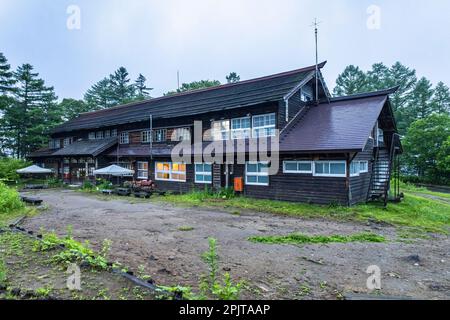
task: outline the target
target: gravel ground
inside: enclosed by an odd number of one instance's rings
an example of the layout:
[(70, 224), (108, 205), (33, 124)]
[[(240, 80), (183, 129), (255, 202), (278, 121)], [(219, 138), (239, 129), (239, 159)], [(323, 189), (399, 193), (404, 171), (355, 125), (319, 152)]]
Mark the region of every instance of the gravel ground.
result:
[[(335, 299), (346, 293), (369, 294), (366, 284), (368, 266), (375, 265), (380, 267), (382, 274), (382, 290), (378, 294), (424, 299), (450, 299), (450, 241), (447, 235), (430, 235), (429, 239), (416, 239), (412, 241), (400, 241), (395, 227), (370, 223), (340, 222), (317, 219), (305, 219), (267, 214), (244, 212), (238, 215), (216, 209), (178, 207), (159, 201), (109, 198), (70, 191), (47, 190), (33, 193), (43, 199), (48, 208), (41, 215), (25, 220), (23, 227), (37, 232), (42, 227), (63, 235), (68, 225), (72, 225), (76, 239), (91, 241), (94, 248), (100, 248), (103, 239), (112, 239), (111, 259), (128, 265), (132, 271), (142, 265), (158, 284), (171, 285), (188, 285), (196, 288), (201, 274), (205, 274), (207, 270), (200, 257), (208, 246), (208, 236), (218, 240), (221, 271), (230, 271), (233, 279), (245, 279), (250, 287), (244, 291), (243, 298), (260, 299)], [(285, 235), (293, 232), (301, 232), (309, 235), (352, 234), (362, 232), (371, 232), (385, 236), (390, 241), (386, 243), (356, 243), (296, 246), (292, 245), (272, 245), (253, 243), (247, 240), (250, 236), (273, 235)], [(192, 231), (180, 231), (179, 227), (193, 227)]]

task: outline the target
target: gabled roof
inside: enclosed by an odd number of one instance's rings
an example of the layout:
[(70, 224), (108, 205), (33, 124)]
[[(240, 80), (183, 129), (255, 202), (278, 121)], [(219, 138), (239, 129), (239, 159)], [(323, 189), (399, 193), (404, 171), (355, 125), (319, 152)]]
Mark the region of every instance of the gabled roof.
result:
[(292, 152), (296, 151), (307, 152), (320, 152), (353, 151), (358, 152), (363, 150), (370, 135), (370, 133), (379, 117), (388, 99), (388, 94), (394, 92), (395, 89), (388, 90), (338, 98), (332, 98), (329, 103), (322, 103), (317, 106), (310, 106), (308, 110), (300, 113), (297, 116), (281, 134), (280, 139), (280, 152)]
[(78, 141), (64, 148), (59, 150), (52, 154), (54, 156), (97, 156), (119, 142), (117, 137), (112, 138), (105, 139), (99, 140), (84, 140)]
[[(91, 129), (147, 120), (151, 114), (153, 119), (185, 116), (238, 108), (268, 102), (279, 101), (312, 73), (316, 70), (314, 65), (305, 68), (240, 82), (168, 96), (153, 99), (84, 114), (55, 128), (52, 133), (68, 132), (76, 130)], [(323, 68), (326, 62), (319, 64), (319, 68)]]

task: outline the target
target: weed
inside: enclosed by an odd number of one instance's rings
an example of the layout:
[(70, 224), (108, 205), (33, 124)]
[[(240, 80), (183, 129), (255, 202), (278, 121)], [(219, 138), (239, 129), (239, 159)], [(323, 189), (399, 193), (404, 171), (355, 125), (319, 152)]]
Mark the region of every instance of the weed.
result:
[(311, 292), (311, 288), (307, 285), (305, 284), (300, 287), (300, 290), (298, 294), (300, 296), (305, 296), (310, 294)]
[(292, 234), (285, 236), (274, 236), (256, 237), (252, 237), (247, 240), (257, 243), (272, 244), (316, 244), (337, 243), (360, 242), (384, 242), (387, 240), (382, 236), (371, 233), (361, 233), (357, 234), (348, 236), (341, 235), (321, 236), (309, 236), (301, 234)]
[(152, 277), (150, 276), (145, 273), (145, 269), (144, 265), (139, 265), (138, 268), (137, 274), (138, 278), (139, 278), (146, 281), (151, 279)]
[(0, 257), (0, 285), (6, 284), (5, 283), (7, 279), (7, 272), (6, 267), (3, 260)]
[(36, 295), (40, 297), (47, 298), (51, 295), (50, 294), (53, 289), (52, 287), (47, 286), (45, 287), (39, 288), (35, 291)]

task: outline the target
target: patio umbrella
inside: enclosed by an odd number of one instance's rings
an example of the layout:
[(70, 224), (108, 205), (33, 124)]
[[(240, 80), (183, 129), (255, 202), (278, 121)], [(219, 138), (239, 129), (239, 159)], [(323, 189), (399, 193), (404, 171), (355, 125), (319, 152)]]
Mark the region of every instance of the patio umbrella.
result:
[(39, 167), (40, 166), (33, 165), (19, 170), (15, 171), (20, 174), (51, 174), (52, 172), (52, 170)]
[(99, 169), (94, 171), (94, 175), (101, 175), (120, 176), (125, 176), (132, 175), (134, 174), (134, 170), (130, 170), (116, 165), (112, 165), (110, 166), (105, 168)]

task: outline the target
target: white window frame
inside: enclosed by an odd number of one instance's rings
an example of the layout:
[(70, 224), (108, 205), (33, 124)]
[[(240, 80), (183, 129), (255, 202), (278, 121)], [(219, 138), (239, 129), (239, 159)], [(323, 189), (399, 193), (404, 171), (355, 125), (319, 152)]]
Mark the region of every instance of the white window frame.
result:
[[(166, 140), (167, 130), (165, 129), (156, 129), (155, 131), (154, 129), (153, 136), (154, 142), (165, 142)], [(158, 139), (158, 134), (160, 133), (162, 134), (161, 137), (163, 139)]]
[[(314, 166), (313, 161), (309, 161), (301, 160), (299, 161), (283, 161), (283, 173), (294, 174), (312, 174), (314, 169)], [(311, 170), (307, 171), (303, 170), (298, 170), (298, 165), (300, 164), (308, 164), (311, 166)], [(296, 171), (286, 169), (286, 165), (289, 164), (294, 164), (294, 162), (297, 166), (297, 170), (294, 170)]]
[(308, 102), (312, 101), (312, 95), (308, 93), (304, 91), (306, 90), (301, 89), (300, 96), (301, 101), (304, 102)]
[[(194, 165), (195, 171), (194, 169), (195, 179), (195, 183), (202, 184), (212, 184), (212, 164), (210, 163), (195, 163)], [(201, 181), (197, 180), (197, 175), (207, 176), (211, 177), (211, 181)], [(209, 171), (204, 171), (204, 166), (207, 165), (211, 166), (211, 170)], [(203, 171), (197, 171), (197, 165), (201, 165), (203, 169)]]
[[(368, 161), (360, 161), (360, 173), (368, 173), (369, 171)], [(361, 166), (363, 164), (364, 164), (364, 168), (362, 171)]]
[[(251, 117), (242, 117), (240, 118), (235, 118), (231, 119), (230, 124), (230, 135), (232, 140), (247, 139), (251, 138), (252, 130), (252, 121)], [(248, 128), (243, 128), (242, 123), (243, 120), (248, 120), (249, 126)], [(239, 128), (233, 129), (233, 122), (235, 121), (239, 121)]]
[[(255, 165), (264, 164), (268, 165), (268, 162), (255, 162), (249, 161), (251, 162), (246, 162), (245, 169), (245, 183), (246, 185), (261, 186), (269, 186), (270, 182), (270, 177), (268, 169), (267, 172), (251, 172), (249, 175), (248, 169), (248, 165)], [(268, 182), (266, 183), (252, 182), (248, 182), (248, 176), (267, 176), (268, 178)]]
[[(142, 179), (147, 180), (149, 177), (149, 163), (145, 161), (138, 161), (137, 164), (137, 179)], [(141, 165), (144, 165), (143, 169), (142, 167), (141, 169)], [(144, 173), (145, 171), (145, 174), (143, 175), (140, 174)], [(145, 167), (146, 165), (146, 169)]]
[[(271, 114), (266, 114), (256, 115), (252, 117), (252, 137), (255, 138), (259, 138), (272, 137), (276, 135), (275, 133), (276, 127), (276, 114), (274, 113), (269, 113)], [(256, 127), (255, 124), (255, 120), (262, 117), (264, 118), (264, 124), (265, 125)], [(265, 124), (266, 120), (266, 116), (267, 117), (271, 118), (273, 115), (274, 119), (274, 124), (268, 125)], [(273, 130), (273, 134), (269, 135), (266, 134), (266, 129), (271, 129)], [(263, 130), (261, 131), (265, 134), (261, 135), (256, 134), (257, 130)]]
[(89, 140), (95, 140), (96, 134), (95, 132), (89, 132), (88, 137)]
[[(187, 174), (187, 169), (186, 164), (179, 162), (164, 162), (158, 161), (160, 162), (155, 162), (155, 180), (159, 181), (180, 182), (186, 182)], [(180, 165), (184, 165), (186, 170), (184, 171), (175, 171), (174, 172), (173, 167), (175, 164)], [(169, 170), (158, 170), (158, 164), (169, 164)], [(172, 178), (173, 174), (181, 174), (185, 176), (185, 179), (183, 180), (174, 179)], [(158, 178), (158, 173), (169, 174), (170, 179), (166, 179)]]
[(64, 138), (63, 142), (63, 146), (64, 148), (72, 144), (73, 142), (73, 138), (71, 137), (67, 137), (69, 138)]
[(111, 132), (111, 137), (117, 137), (117, 129), (112, 129)]
[(141, 134), (141, 143), (150, 143), (151, 141), (151, 131), (147, 130), (146, 131), (142, 131)]
[[(181, 127), (183, 128), (175, 128), (172, 133), (171, 137), (171, 141), (191, 141), (191, 132), (190, 128), (186, 127)], [(188, 138), (189, 139), (186, 139), (185, 135), (189, 135)], [(182, 139), (179, 138), (182, 137)]]
[[(313, 164), (313, 176), (320, 177), (346, 177), (347, 175), (347, 165), (345, 160), (321, 160), (319, 161), (314, 161)], [(316, 173), (316, 164), (322, 164), (324, 163), (328, 163), (330, 169), (331, 164), (333, 163), (340, 164), (344, 164), (345, 168), (345, 170), (344, 174), (336, 174), (326, 173), (320, 174)]]
[[(360, 174), (360, 161), (352, 161), (350, 165), (350, 177), (358, 177)], [(355, 167), (357, 169), (356, 172), (352, 172)]]
[(119, 142), (121, 144), (129, 144), (129, 132), (122, 132), (120, 133)]
[(100, 140), (104, 139), (104, 132), (102, 131), (97, 131), (95, 134), (95, 138), (96, 140)]
[[(224, 119), (222, 120), (212, 121), (211, 128), (212, 126), (212, 133), (213, 141), (225, 141), (230, 139), (230, 135), (231, 131), (230, 132), (231, 125), (231, 121), (228, 119)], [(220, 124), (220, 128), (218, 131), (216, 128), (216, 124)], [(224, 130), (223, 128), (225, 123), (228, 123), (225, 125), (226, 127)], [(224, 133), (226, 134), (226, 138), (224, 137)]]
[(104, 138), (110, 138), (111, 136), (111, 131), (109, 130), (105, 130), (104, 133)]

